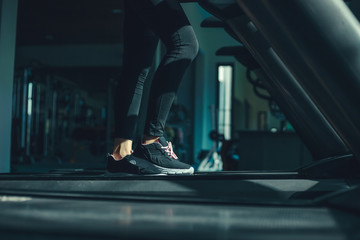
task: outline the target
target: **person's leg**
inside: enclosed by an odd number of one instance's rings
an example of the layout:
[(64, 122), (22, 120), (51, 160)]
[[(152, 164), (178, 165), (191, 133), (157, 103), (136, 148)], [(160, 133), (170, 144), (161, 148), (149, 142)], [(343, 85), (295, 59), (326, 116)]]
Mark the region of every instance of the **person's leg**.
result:
[(158, 42), (158, 37), (151, 31), (147, 27), (132, 4), (128, 4), (134, 0), (126, 0), (125, 5), (124, 32), (124, 44), (123, 67), (121, 79), (119, 81), (116, 89), (114, 101), (115, 127), (115, 134), (113, 154), (114, 159), (119, 160), (129, 154), (131, 154), (132, 148), (132, 141), (135, 133), (142, 96), (144, 83), (150, 70), (152, 64), (153, 58)]
[(194, 32), (181, 6), (177, 0), (140, 0), (133, 2), (143, 2), (145, 7), (137, 10), (142, 13), (143, 18), (153, 32), (160, 37), (161, 41), (165, 44), (167, 51), (156, 72), (152, 84), (149, 100), (147, 119), (145, 127), (144, 139), (144, 143), (151, 143), (163, 135), (166, 120), (182, 78), (187, 68), (197, 55), (198, 51), (198, 43)]
[(195, 170), (189, 165), (178, 161), (176, 156), (173, 152), (171, 144), (167, 143), (165, 139), (161, 138), (163, 134), (166, 120), (181, 80), (187, 68), (197, 55), (198, 51), (198, 43), (194, 32), (181, 6), (177, 0), (138, 0), (132, 2), (142, 17), (149, 27), (161, 40), (165, 44), (167, 51), (158, 68), (153, 79), (150, 92), (147, 118), (143, 140), (142, 144), (139, 144), (135, 150), (133, 156), (148, 161), (157, 172), (168, 174), (192, 174)]
[[(154, 141), (163, 134), (166, 119), (183, 75), (186, 69), (196, 56), (198, 51), (198, 43), (193, 30), (179, 3), (175, 0), (130, 0), (126, 2), (134, 8), (132, 8), (148, 27), (160, 38), (167, 48), (167, 52), (160, 64), (155, 74), (152, 84), (148, 109), (147, 123), (145, 127), (145, 135), (146, 143), (154, 143), (145, 145), (139, 144), (135, 152), (123, 161), (109, 161), (108, 169), (115, 172), (121, 171), (132, 173), (138, 171), (141, 173), (184, 174), (193, 174), (194, 170), (190, 165), (180, 162), (173, 158), (172, 150), (170, 144), (166, 147)], [(133, 170), (129, 168), (137, 167)]]

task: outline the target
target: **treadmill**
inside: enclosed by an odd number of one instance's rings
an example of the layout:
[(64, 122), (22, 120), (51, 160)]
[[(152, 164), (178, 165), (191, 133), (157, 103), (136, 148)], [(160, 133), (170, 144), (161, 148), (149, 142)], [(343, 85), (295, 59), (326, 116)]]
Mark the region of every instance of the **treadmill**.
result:
[(289, 0), (285, 1), (245, 0), (198, 0), (199, 5), (218, 18), (217, 24), (242, 43), (259, 65), (269, 91), (276, 100), (314, 157), (315, 163), (292, 172), (198, 172), (191, 176), (143, 176), (124, 174), (108, 174), (102, 169), (91, 169), (55, 170), (48, 173), (13, 173), (0, 175), (0, 237), (4, 239), (129, 239), (360, 239), (360, 107), (360, 64), (360, 25), (341, 0)]

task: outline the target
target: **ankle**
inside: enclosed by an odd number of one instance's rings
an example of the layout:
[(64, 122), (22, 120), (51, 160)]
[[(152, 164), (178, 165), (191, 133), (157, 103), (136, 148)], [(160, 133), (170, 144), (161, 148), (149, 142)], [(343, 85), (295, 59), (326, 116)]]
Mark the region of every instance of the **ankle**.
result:
[(119, 138), (116, 138), (114, 141), (114, 147), (113, 152), (112, 154), (115, 160), (120, 160), (124, 157), (128, 155), (132, 154), (132, 140)]

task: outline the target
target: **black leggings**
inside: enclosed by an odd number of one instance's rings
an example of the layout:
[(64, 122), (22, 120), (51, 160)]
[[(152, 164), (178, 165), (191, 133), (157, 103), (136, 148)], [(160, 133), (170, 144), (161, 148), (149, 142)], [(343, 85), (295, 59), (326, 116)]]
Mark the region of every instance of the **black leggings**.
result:
[(115, 138), (134, 139), (145, 81), (150, 69), (159, 39), (165, 44), (167, 51), (155, 73), (151, 86), (148, 107), (147, 117), (144, 134), (151, 136), (162, 136), (166, 120), (181, 80), (186, 69), (194, 59), (198, 52), (198, 43), (194, 32), (182, 8), (177, 0), (125, 0), (124, 41), (123, 71), (116, 90), (115, 97), (114, 111), (115, 115)]

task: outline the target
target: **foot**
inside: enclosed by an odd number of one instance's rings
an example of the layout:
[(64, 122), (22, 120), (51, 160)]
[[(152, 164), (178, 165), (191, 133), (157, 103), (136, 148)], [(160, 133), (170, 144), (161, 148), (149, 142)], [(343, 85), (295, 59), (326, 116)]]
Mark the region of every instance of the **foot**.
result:
[[(143, 172), (150, 173), (158, 173), (170, 175), (190, 175), (194, 173), (194, 168), (187, 164), (180, 162), (174, 152), (173, 152), (171, 143), (167, 142), (164, 138), (160, 138), (159, 140), (153, 143), (149, 144), (139, 144), (134, 151), (133, 155), (139, 159), (146, 161), (141, 161), (136, 164), (141, 167)], [(166, 142), (167, 146), (164, 146)]]

